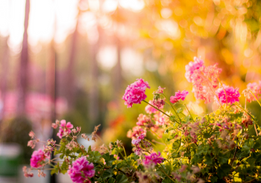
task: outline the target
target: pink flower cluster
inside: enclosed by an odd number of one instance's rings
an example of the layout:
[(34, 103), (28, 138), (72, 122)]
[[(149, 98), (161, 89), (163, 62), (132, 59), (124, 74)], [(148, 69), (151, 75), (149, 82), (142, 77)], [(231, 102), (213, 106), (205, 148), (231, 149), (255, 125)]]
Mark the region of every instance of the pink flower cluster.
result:
[(154, 106), (155, 106), (160, 109), (162, 109), (164, 107), (165, 103), (164, 99), (154, 99), (152, 102)]
[(163, 93), (165, 89), (166, 88), (162, 88), (161, 86), (159, 86), (157, 91), (156, 92), (156, 93), (160, 94), (164, 94)]
[(248, 102), (251, 102), (257, 100), (254, 98), (258, 98), (256, 99), (260, 98), (261, 94), (261, 81), (257, 82), (259, 83), (250, 83), (247, 85), (247, 89), (244, 90), (243, 93)]
[(185, 76), (187, 80), (193, 84), (193, 89), (192, 91), (197, 99), (199, 99), (203, 100), (207, 103), (211, 101), (212, 100), (215, 93), (215, 88), (217, 87), (218, 83), (218, 78), (221, 72), (221, 69), (217, 68), (216, 64), (211, 66), (205, 67), (203, 61), (196, 57), (195, 57), (193, 62), (191, 62), (185, 67), (186, 71)]
[(67, 124), (65, 120), (61, 120), (60, 125), (59, 132), (57, 134), (58, 137), (61, 138), (64, 136), (66, 136), (70, 134), (71, 132), (71, 128), (72, 130), (73, 126), (69, 121)]
[(127, 136), (128, 137), (134, 139), (140, 139), (140, 140), (144, 139), (146, 135), (146, 131), (142, 128), (140, 126), (136, 126), (134, 127), (133, 127), (132, 131), (130, 130), (128, 131)]
[(74, 183), (90, 183), (92, 182), (88, 179), (95, 175), (95, 172), (93, 163), (89, 163), (86, 157), (81, 157), (72, 163), (72, 166), (69, 166), (69, 170), (67, 172), (71, 179)]
[(160, 112), (157, 112), (154, 116), (154, 120), (156, 121), (156, 125), (158, 126), (165, 125), (169, 124), (169, 117), (164, 114)]
[(165, 159), (159, 156), (161, 155), (159, 151), (157, 155), (157, 153), (152, 153), (149, 155), (144, 157), (146, 158), (143, 160), (143, 165), (147, 168), (153, 167), (159, 163), (162, 163), (164, 160)]
[(184, 101), (189, 92), (185, 90), (181, 91), (183, 92), (177, 91), (179, 92), (175, 92), (175, 96), (171, 96), (170, 98), (170, 102), (173, 103), (175, 103), (179, 101), (179, 100), (183, 100)]
[(151, 119), (145, 115), (141, 114), (140, 114), (138, 118), (138, 123), (137, 121), (136, 125), (141, 126), (149, 126), (151, 123)]
[(129, 109), (130, 106), (131, 108), (133, 104), (140, 104), (141, 102), (141, 101), (145, 100), (147, 96), (146, 97), (145, 92), (146, 88), (150, 88), (150, 87), (147, 82), (146, 82), (142, 79), (138, 79), (137, 81), (128, 86), (126, 90), (125, 89), (125, 94), (124, 94), (122, 99), (125, 100), (125, 103)]
[(39, 150), (33, 152), (32, 157), (31, 155), (30, 163), (31, 167), (35, 168), (42, 167), (44, 163), (46, 158), (50, 159), (48, 158), (51, 158), (45, 154), (47, 153), (43, 153), (45, 152), (41, 150), (43, 149), (39, 149)]
[[(222, 85), (224, 86), (216, 90), (216, 96), (215, 99), (218, 100), (219, 99), (220, 102), (224, 104), (227, 103), (232, 104), (239, 101), (240, 93), (239, 94), (238, 89), (235, 89), (235, 88), (224, 85)], [(218, 99), (217, 99), (216, 97), (218, 97)]]
[(150, 106), (153, 105), (153, 100), (150, 100), (149, 103), (152, 105), (147, 105), (145, 108), (145, 110), (148, 114), (152, 114), (157, 112), (157, 109), (153, 108), (155, 107)]

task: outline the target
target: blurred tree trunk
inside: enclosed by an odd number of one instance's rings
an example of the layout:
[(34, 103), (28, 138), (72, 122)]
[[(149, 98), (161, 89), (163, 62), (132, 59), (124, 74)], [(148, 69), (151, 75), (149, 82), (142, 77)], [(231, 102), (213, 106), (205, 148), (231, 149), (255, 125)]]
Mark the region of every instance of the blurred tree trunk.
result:
[(115, 36), (117, 51), (117, 60), (116, 64), (114, 68), (113, 77), (112, 82), (113, 80), (113, 87), (114, 93), (113, 91), (114, 95), (114, 102), (115, 100), (118, 104), (120, 92), (122, 84), (122, 74), (121, 59), (121, 55), (122, 45), (120, 40), (118, 36), (116, 34)]
[(78, 15), (76, 24), (75, 29), (72, 35), (72, 39), (70, 53), (68, 64), (66, 72), (67, 82), (67, 87), (66, 85), (67, 91), (67, 97), (66, 95), (68, 102), (69, 108), (73, 107), (74, 106), (75, 96), (75, 82), (74, 71), (75, 61), (77, 50), (76, 51), (77, 43), (79, 18), (79, 13)]
[(27, 34), (29, 20), (30, 4), (30, 0), (26, 0), (25, 11), (24, 27), (24, 31), (23, 38), (21, 55), (20, 60), (20, 64), (18, 74), (18, 92), (17, 97), (18, 95), (17, 104), (17, 115), (24, 115), (26, 112), (26, 98), (28, 83), (28, 65), (29, 61), (28, 50), (28, 32)]
[(99, 36), (98, 40), (92, 45), (90, 51), (91, 51), (90, 56), (91, 54), (90, 65), (90, 83), (89, 88), (90, 86), (89, 93), (89, 115), (91, 123), (95, 125), (98, 121), (99, 109), (99, 83), (98, 79), (99, 75), (98, 66), (96, 56), (100, 47), (102, 40), (102, 29), (98, 24), (97, 27)]
[(2, 63), (2, 67), (1, 84), (1, 90), (2, 106), (2, 113), (0, 115), (0, 119), (3, 119), (5, 114), (4, 114), (6, 94), (7, 90), (7, 80), (8, 72), (9, 64), (8, 66), (9, 58), (9, 49), (8, 42), (9, 36), (7, 36), (4, 41), (5, 43), (4, 49), (3, 52)]

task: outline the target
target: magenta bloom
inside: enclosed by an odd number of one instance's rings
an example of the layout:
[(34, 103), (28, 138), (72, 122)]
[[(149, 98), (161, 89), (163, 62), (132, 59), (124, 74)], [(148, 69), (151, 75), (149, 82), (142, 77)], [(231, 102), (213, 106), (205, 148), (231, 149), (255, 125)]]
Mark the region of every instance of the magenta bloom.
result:
[(130, 106), (131, 108), (133, 104), (140, 104), (141, 102), (141, 101), (145, 100), (147, 96), (146, 97), (145, 92), (146, 88), (150, 88), (150, 87), (147, 82), (146, 82), (142, 79), (138, 79), (137, 81), (128, 86), (126, 90), (125, 89), (125, 94), (124, 94), (122, 99), (125, 100), (125, 103), (129, 109)]
[(90, 182), (89, 178), (93, 177), (95, 174), (94, 166), (93, 163), (89, 163), (86, 157), (81, 157), (72, 163), (72, 166), (69, 166), (69, 170), (67, 172), (71, 179), (74, 183), (81, 183)]
[(73, 126), (69, 121), (67, 124), (65, 120), (61, 120), (60, 125), (59, 132), (57, 134), (58, 137), (61, 138), (64, 136), (65, 136), (71, 133), (71, 128), (72, 130)]
[[(239, 101), (240, 93), (239, 94), (238, 89), (235, 89), (235, 88), (224, 85), (222, 85), (224, 86), (216, 90), (216, 94), (219, 99), (220, 102), (224, 104), (224, 103), (228, 103), (232, 104)], [(218, 103), (217, 97), (216, 100)]]
[(39, 150), (33, 152), (32, 157), (31, 155), (30, 163), (31, 167), (36, 168), (43, 166), (43, 164), (46, 158), (48, 158), (50, 157), (46, 155), (42, 150), (43, 149), (39, 149)]
[(157, 153), (153, 153), (147, 156), (145, 156), (145, 159), (143, 161), (143, 165), (148, 168), (151, 167), (152, 167), (159, 163), (163, 162), (164, 158), (160, 157), (161, 153), (160, 155), (160, 151), (157, 155)]
[(175, 92), (175, 96), (171, 96), (170, 98), (170, 102), (173, 103), (175, 103), (179, 101), (179, 100), (183, 100), (184, 101), (189, 92), (185, 90), (181, 91), (183, 92), (177, 91), (179, 92)]

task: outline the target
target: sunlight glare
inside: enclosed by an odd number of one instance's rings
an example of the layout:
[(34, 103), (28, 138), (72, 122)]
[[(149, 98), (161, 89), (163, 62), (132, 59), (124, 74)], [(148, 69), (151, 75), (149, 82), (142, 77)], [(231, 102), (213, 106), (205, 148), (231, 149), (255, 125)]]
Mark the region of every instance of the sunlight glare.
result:
[(107, 0), (103, 3), (102, 8), (102, 10), (105, 12), (112, 12), (116, 10), (118, 5), (118, 2), (115, 0)]
[(156, 23), (156, 27), (161, 31), (164, 32), (170, 36), (173, 38), (171, 39), (176, 39), (180, 37), (180, 32), (178, 26), (178, 24), (173, 20), (161, 20), (163, 21), (159, 21)]
[(97, 56), (97, 60), (99, 64), (103, 69), (108, 70), (112, 69), (116, 64), (117, 60), (117, 50), (116, 46), (112, 45), (107, 45), (109, 46), (105, 46), (99, 49)]
[(130, 73), (134, 75), (135, 76), (141, 76), (143, 73), (144, 72), (143, 67), (143, 58), (141, 54), (134, 50), (130, 48), (124, 48), (121, 52), (121, 63), (122, 67), (126, 74), (126, 75), (130, 75), (127, 73)]
[(119, 4), (124, 8), (129, 9), (133, 11), (140, 11), (144, 8), (145, 4), (143, 1), (144, 0), (119, 0)]
[(3, 36), (7, 36), (9, 33), (9, 29), (8, 31), (10, 24), (9, 26), (10, 18), (10, 8), (9, 3), (11, 2), (7, 0), (4, 0), (0, 1), (0, 26), (1, 24), (0, 29), (0, 34)]
[(100, 3), (99, 0), (88, 0), (89, 4), (89, 7), (91, 11), (98, 11), (100, 7)]
[(44, 1), (31, 1), (30, 17), (29, 24), (28, 32), (29, 36), (29, 43), (32, 45), (36, 45), (38, 41), (47, 42), (48, 42), (52, 39), (54, 28), (54, 12), (53, 1), (51, 0), (46, 0)]

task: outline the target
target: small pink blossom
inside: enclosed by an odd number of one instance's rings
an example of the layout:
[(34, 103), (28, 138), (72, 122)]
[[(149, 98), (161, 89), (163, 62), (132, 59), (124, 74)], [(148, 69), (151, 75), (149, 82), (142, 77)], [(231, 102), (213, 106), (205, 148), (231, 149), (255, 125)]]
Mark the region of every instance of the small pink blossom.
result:
[(136, 126), (131, 129), (133, 130), (129, 130), (127, 134), (127, 137), (134, 139), (139, 139), (141, 140), (145, 138), (146, 134), (146, 130), (145, 130), (139, 126)]
[(165, 103), (166, 102), (162, 99), (155, 99), (152, 101), (153, 105), (154, 106), (155, 106), (160, 109), (162, 109), (164, 107)]
[(164, 114), (160, 112), (156, 113), (154, 116), (154, 120), (156, 121), (156, 125), (158, 126), (165, 125), (169, 124), (169, 117)]
[(151, 123), (151, 122), (150, 118), (145, 115), (141, 114), (140, 114), (138, 118), (138, 122), (136, 124), (139, 126), (145, 126)]
[(145, 159), (143, 161), (143, 165), (148, 168), (153, 167), (159, 163), (162, 163), (164, 159), (165, 158), (160, 157), (161, 153), (160, 155), (160, 151), (157, 155), (157, 153), (153, 153), (147, 156), (145, 156)]
[(69, 170), (67, 172), (71, 179), (74, 183), (81, 183), (92, 182), (88, 179), (95, 175), (95, 172), (93, 163), (89, 163), (86, 157), (81, 157), (72, 163), (72, 166), (69, 166)]
[(170, 98), (170, 102), (173, 103), (175, 103), (181, 100), (183, 100), (184, 101), (189, 92), (185, 90), (181, 91), (183, 92), (177, 91), (179, 92), (175, 92), (175, 96), (171, 96)]
[(69, 121), (67, 124), (65, 120), (61, 120), (60, 125), (59, 132), (57, 134), (58, 137), (61, 138), (64, 136), (66, 136), (70, 134), (71, 132), (71, 128), (72, 130), (73, 126)]
[(261, 94), (261, 81), (257, 82), (259, 83), (250, 83), (247, 85), (247, 89), (244, 90), (243, 93), (247, 101), (250, 102), (257, 100), (255, 99), (258, 98), (256, 99), (260, 98)]
[(141, 142), (141, 139), (133, 139), (131, 143), (136, 146), (137, 145)]
[(51, 158), (45, 154), (43, 150), (42, 152), (42, 149), (40, 149), (38, 150), (33, 152), (32, 157), (31, 155), (30, 163), (31, 167), (35, 168), (42, 167), (44, 163), (46, 158)]
[(235, 89), (235, 88), (224, 85), (222, 85), (224, 86), (216, 90), (216, 94), (218, 98), (218, 99), (216, 98), (217, 103), (219, 98), (219, 100), (220, 102), (224, 104), (227, 103), (232, 104), (239, 101), (240, 93), (239, 94), (238, 89)]
[(52, 123), (52, 128), (56, 129), (58, 126), (56, 123)]
[(161, 94), (159, 93), (163, 94), (163, 93), (166, 88), (161, 88), (163, 87), (159, 86), (157, 91), (155, 92), (157, 93)]
[(128, 109), (130, 106), (131, 108), (133, 104), (140, 104), (141, 102), (141, 101), (145, 100), (147, 96), (146, 97), (145, 92), (146, 88), (150, 88), (150, 87), (147, 82), (146, 82), (142, 79), (138, 79), (137, 81), (128, 86), (126, 90), (125, 89), (125, 94), (124, 94), (122, 99), (125, 100), (125, 105), (127, 105)]
[(30, 168), (28, 172), (26, 165), (25, 167), (24, 165), (23, 169), (24, 177), (33, 177), (34, 174), (30, 172)]
[(199, 69), (204, 67), (204, 63), (203, 60), (200, 59), (196, 57), (194, 57), (194, 62), (189, 62), (189, 64), (185, 66), (186, 73), (185, 74), (186, 79), (190, 82), (192, 82), (192, 77), (195, 71), (195, 70), (199, 70)]
[(31, 132), (30, 130), (29, 135), (32, 139), (35, 137), (35, 133), (32, 131)]
[(157, 112), (158, 110), (151, 106), (152, 105), (154, 105), (153, 104), (153, 101), (152, 100), (150, 101), (149, 102), (151, 105), (149, 105), (148, 104), (145, 108), (145, 110), (148, 114), (152, 114)]
[(205, 67), (203, 61), (195, 57), (194, 62), (190, 62), (186, 67), (186, 72), (185, 77), (186, 75), (187, 80), (193, 84), (193, 88), (192, 91), (197, 99), (204, 100), (206, 104), (207, 103), (211, 102), (213, 100), (215, 92), (215, 88), (217, 87), (218, 83), (218, 78), (221, 72), (221, 68), (217, 68), (217, 64), (215, 64), (211, 66)]

